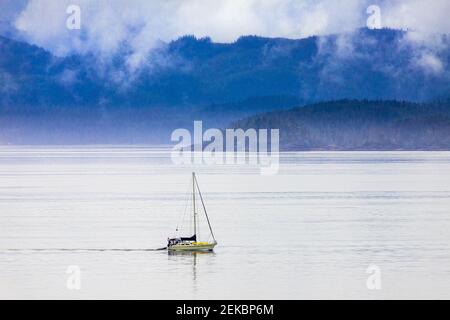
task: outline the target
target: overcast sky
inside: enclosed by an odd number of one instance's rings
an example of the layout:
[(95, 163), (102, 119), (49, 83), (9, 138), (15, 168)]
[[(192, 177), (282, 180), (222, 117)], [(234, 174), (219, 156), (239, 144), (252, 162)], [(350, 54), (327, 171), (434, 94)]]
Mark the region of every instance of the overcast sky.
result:
[[(376, 0), (196, 0), (27, 0), (1, 0), (0, 20), (10, 22), (30, 42), (50, 50), (59, 55), (63, 55), (73, 52), (97, 51), (101, 53), (113, 52), (123, 40), (127, 40), (135, 50), (137, 59), (153, 47), (158, 40), (168, 41), (186, 34), (193, 34), (199, 37), (209, 36), (216, 42), (232, 42), (240, 36), (250, 34), (274, 37), (302, 38), (307, 36), (346, 32), (365, 26), (368, 15), (366, 11), (369, 5), (376, 4), (381, 8), (381, 27), (404, 28), (415, 29), (418, 38), (427, 38), (430, 33), (450, 33), (450, 0), (396, 0), (390, 1)], [(66, 10), (70, 4), (78, 5), (81, 9), (81, 31), (68, 30), (66, 26), (67, 15)]]

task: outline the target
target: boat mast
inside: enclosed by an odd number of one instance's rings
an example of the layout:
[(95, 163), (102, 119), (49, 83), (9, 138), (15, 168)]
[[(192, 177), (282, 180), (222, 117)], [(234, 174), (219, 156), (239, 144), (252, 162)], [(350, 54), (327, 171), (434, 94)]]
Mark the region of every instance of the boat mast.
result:
[(196, 214), (195, 197), (195, 174), (196, 173), (192, 172), (192, 177), (193, 189), (193, 209), (194, 227), (194, 235), (196, 236), (197, 231), (196, 220)]
[(205, 214), (207, 221), (211, 233), (212, 239), (213, 237), (214, 242), (216, 242), (216, 240), (214, 236), (213, 232), (209, 219), (206, 209), (201, 192), (199, 187), (198, 182), (194, 174), (194, 181), (196, 186), (199, 193), (200, 198)]

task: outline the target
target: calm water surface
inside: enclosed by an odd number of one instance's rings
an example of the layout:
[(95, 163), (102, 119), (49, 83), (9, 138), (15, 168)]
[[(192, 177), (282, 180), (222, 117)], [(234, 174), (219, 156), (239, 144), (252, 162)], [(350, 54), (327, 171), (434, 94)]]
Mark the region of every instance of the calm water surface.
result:
[[(171, 163), (169, 151), (161, 148), (131, 147), (0, 147), (0, 298), (59, 298), (242, 299), (367, 298), (371, 299), (394, 298), (450, 298), (450, 152), (324, 152), (282, 153), (279, 174), (263, 177), (256, 168), (245, 166), (176, 166)], [(185, 210), (190, 174), (195, 168), (219, 245), (212, 254), (170, 255), (165, 251), (145, 250), (164, 246), (168, 236), (172, 235)], [(81, 290), (68, 290), (66, 270), (71, 264), (81, 267)], [(381, 290), (368, 290), (366, 282), (370, 275), (366, 271), (370, 264), (378, 266), (381, 272)]]

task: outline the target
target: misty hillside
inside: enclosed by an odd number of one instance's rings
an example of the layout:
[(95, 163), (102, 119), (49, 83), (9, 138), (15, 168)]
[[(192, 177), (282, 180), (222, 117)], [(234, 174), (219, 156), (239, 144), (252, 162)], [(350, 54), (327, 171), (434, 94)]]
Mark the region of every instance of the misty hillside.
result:
[(294, 40), (289, 39), (246, 36), (227, 44), (212, 42), (209, 38), (197, 39), (190, 35), (168, 43), (162, 43), (148, 54), (138, 67), (131, 68), (129, 64), (130, 47), (124, 42), (116, 55), (104, 57), (92, 54), (57, 57), (44, 49), (0, 36), (0, 143), (168, 143), (172, 129), (191, 126), (193, 120), (203, 120), (208, 127), (224, 127), (229, 123), (255, 114), (325, 101), (342, 99), (405, 100), (420, 102), (450, 97), (450, 40), (446, 35), (441, 36), (439, 50), (434, 51), (408, 40), (407, 32), (386, 29), (380, 30), (361, 29), (352, 33)]
[(434, 52), (408, 41), (405, 32), (392, 30), (374, 30), (362, 29), (351, 34), (325, 36), (296, 40), (250, 36), (242, 37), (230, 44), (213, 43), (208, 38), (202, 39), (186, 36), (167, 44), (162, 43), (159, 47), (151, 51), (139, 68), (131, 70), (126, 60), (130, 48), (124, 43), (121, 50), (112, 57), (99, 57), (92, 54), (70, 56), (61, 58), (35, 46), (0, 37), (0, 60), (1, 90), (0, 107), (18, 107), (83, 106), (91, 108), (97, 106), (143, 107), (160, 106), (206, 106), (212, 104), (230, 103), (260, 96), (293, 96), (307, 103), (335, 99), (387, 99), (421, 101), (449, 93), (450, 72), (448, 68), (438, 69), (433, 64), (438, 58), (445, 68), (450, 62), (450, 41), (446, 35), (441, 37), (446, 49)]
[(205, 128), (224, 128), (233, 121), (264, 111), (292, 108), (301, 105), (296, 97), (280, 96), (264, 96), (233, 103), (215, 104), (205, 107), (194, 107), (190, 110), (184, 109), (156, 107), (146, 108), (120, 108), (109, 106), (95, 106), (88, 108), (80, 106), (18, 109), (6, 108), (0, 111), (0, 144), (154, 144), (169, 143), (172, 131), (177, 128), (183, 128), (192, 129), (193, 120), (202, 120)]
[(284, 111), (276, 111), (255, 116), (236, 122), (233, 126), (237, 128), (280, 128), (280, 149), (285, 150), (450, 150), (450, 102), (420, 103), (414, 103), (390, 101), (370, 101), (342, 100), (316, 104)]

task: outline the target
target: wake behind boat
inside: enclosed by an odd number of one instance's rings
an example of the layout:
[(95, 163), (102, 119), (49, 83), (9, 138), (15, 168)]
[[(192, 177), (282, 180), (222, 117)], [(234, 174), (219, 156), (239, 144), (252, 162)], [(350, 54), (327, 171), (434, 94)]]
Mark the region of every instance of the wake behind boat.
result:
[[(168, 238), (167, 250), (171, 251), (212, 251), (215, 246), (217, 245), (206, 209), (200, 189), (194, 171), (192, 174), (192, 205), (193, 231), (193, 235), (189, 237), (182, 237)], [(198, 241), (199, 219), (196, 206), (196, 195), (197, 191), (201, 202), (203, 211), (205, 215), (206, 219), (212, 239), (212, 241)]]

